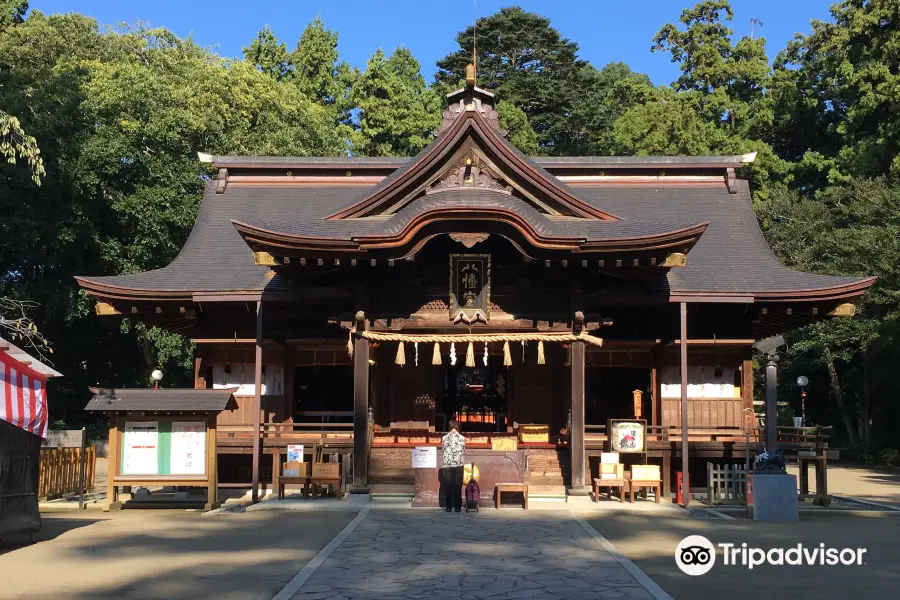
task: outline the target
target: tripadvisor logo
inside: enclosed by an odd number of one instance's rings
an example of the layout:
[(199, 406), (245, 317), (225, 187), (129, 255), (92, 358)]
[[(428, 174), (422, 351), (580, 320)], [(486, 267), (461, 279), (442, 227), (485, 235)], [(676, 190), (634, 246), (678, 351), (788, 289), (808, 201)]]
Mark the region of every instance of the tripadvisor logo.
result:
[(813, 547), (806, 547), (801, 544), (787, 548), (773, 548), (766, 550), (760, 548), (750, 547), (746, 544), (721, 543), (716, 545), (703, 536), (691, 535), (680, 541), (675, 550), (675, 562), (682, 572), (692, 576), (707, 574), (715, 565), (717, 557), (716, 546), (722, 550), (722, 566), (742, 566), (751, 570), (755, 567), (763, 565), (782, 566), (818, 565), (825, 566), (848, 566), (864, 564), (863, 556), (868, 550), (864, 548), (845, 548), (841, 549), (828, 547), (823, 543)]

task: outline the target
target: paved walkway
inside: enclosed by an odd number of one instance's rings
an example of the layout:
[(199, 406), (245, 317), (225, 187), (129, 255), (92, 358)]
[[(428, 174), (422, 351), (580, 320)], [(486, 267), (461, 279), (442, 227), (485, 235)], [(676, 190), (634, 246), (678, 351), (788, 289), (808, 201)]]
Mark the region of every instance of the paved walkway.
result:
[[(634, 576), (619, 556), (610, 553), (585, 527), (587, 523), (568, 513), (498, 511), (488, 510), (480, 513), (460, 514), (421, 509), (372, 509), (361, 514), (355, 527), (319, 565), (307, 578), (314, 562), (296, 579), (305, 579), (299, 589), (289, 583), (279, 598), (298, 600), (324, 600), (393, 598), (402, 600), (423, 598), (490, 599), (538, 598), (651, 600), (655, 598), (669, 598), (632, 565)], [(639, 580), (656, 589), (655, 596)]]

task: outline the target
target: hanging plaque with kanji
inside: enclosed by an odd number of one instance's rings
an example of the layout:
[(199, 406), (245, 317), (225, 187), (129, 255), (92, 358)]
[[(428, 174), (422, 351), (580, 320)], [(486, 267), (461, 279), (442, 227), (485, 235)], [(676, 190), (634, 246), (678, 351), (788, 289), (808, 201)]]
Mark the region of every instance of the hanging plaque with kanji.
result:
[(450, 318), (454, 320), (468, 323), (480, 320), (487, 321), (489, 317), (490, 279), (490, 255), (451, 254), (450, 259)]

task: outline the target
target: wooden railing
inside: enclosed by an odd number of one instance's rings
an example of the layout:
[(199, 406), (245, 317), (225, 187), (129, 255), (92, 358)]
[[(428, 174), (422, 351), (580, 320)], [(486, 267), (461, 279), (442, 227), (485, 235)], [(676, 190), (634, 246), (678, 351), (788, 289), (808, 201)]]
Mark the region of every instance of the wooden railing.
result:
[[(80, 463), (82, 448), (42, 448), (40, 452), (39, 480), (38, 485), (38, 498), (44, 498), (57, 497), (68, 494), (79, 494), (78, 486), (80, 474)], [(96, 447), (92, 445), (85, 450), (85, 491), (90, 491), (94, 486), (96, 467)]]
[[(688, 442), (749, 442), (758, 446), (766, 441), (766, 430), (762, 427), (745, 428), (709, 427), (688, 427)], [(798, 427), (778, 426), (778, 446), (786, 449), (797, 448), (826, 448), (833, 427)], [(682, 430), (678, 427), (648, 426), (646, 431), (647, 443), (657, 442), (668, 443), (682, 441)], [(585, 425), (586, 441), (607, 441), (608, 437), (606, 425)]]

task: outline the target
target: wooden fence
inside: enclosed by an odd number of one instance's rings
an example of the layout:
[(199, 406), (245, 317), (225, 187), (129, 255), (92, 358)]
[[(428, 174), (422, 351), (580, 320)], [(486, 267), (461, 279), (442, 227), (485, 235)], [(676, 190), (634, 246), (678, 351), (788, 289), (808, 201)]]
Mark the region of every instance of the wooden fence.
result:
[(743, 505), (746, 501), (746, 488), (747, 472), (745, 466), (732, 464), (718, 465), (711, 463), (707, 463), (707, 482), (708, 500), (710, 504), (725, 505)]
[[(68, 494), (78, 494), (78, 488), (81, 448), (42, 448), (40, 456), (40, 470), (38, 490), (38, 498), (45, 498), (56, 497)], [(94, 486), (96, 468), (96, 446), (92, 445), (85, 450), (85, 491), (91, 490)]]

